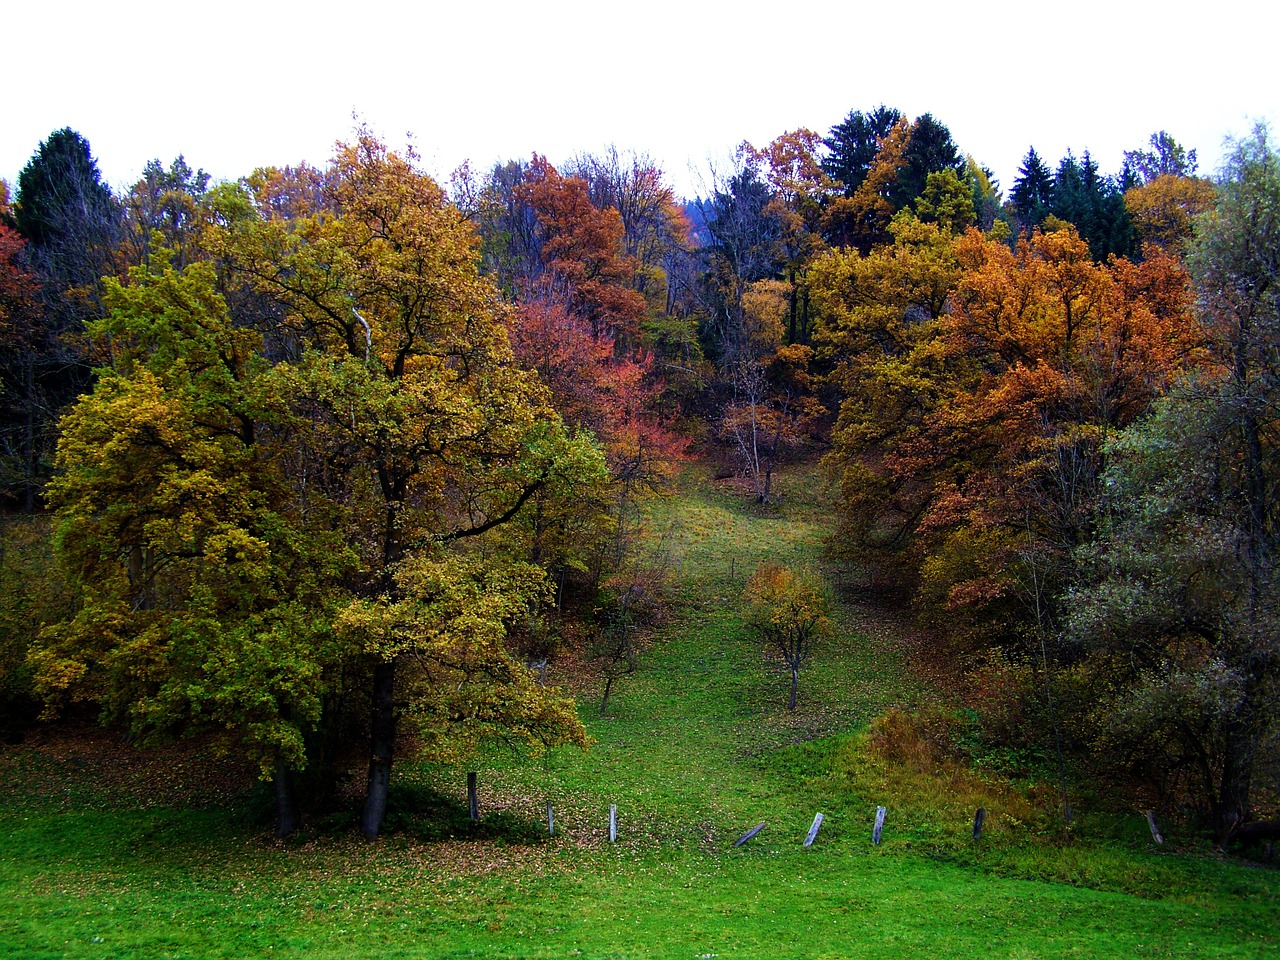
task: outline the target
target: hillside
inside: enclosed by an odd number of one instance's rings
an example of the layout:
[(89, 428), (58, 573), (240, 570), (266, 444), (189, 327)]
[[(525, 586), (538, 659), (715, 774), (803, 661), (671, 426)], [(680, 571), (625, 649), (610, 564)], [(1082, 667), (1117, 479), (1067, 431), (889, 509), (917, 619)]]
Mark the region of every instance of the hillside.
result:
[[(45, 732), (0, 753), (0, 954), (6, 957), (760, 957), (1268, 957), (1280, 950), (1277, 872), (1213, 854), (1192, 838), (1175, 836), (1157, 850), (1138, 815), (1081, 802), (1072, 842), (1061, 839), (1053, 789), (936, 759), (925, 762), (882, 748), (891, 725), (867, 726), (891, 708), (919, 706), (926, 691), (909, 670), (910, 651), (896, 626), (847, 603), (829, 580), (834, 634), (802, 673), (797, 711), (785, 711), (786, 678), (742, 625), (741, 588), (761, 561), (823, 570), (820, 547), (828, 531), (821, 483), (810, 475), (782, 477), (778, 504), (764, 508), (691, 472), (677, 496), (654, 504), (648, 529), (673, 571), (674, 613), (645, 643), (634, 674), (618, 679), (605, 716), (599, 716), (600, 681), (582, 661), (552, 663), (552, 678), (573, 687), (593, 745), (587, 753), (564, 747), (535, 762), (498, 752), (478, 764), (482, 819), (473, 826), (466, 819), (464, 769), (401, 763), (393, 783), (386, 833), (376, 844), (357, 839), (353, 814), (307, 825), (295, 841), (268, 841), (269, 803), (232, 761), (212, 763), (193, 747), (141, 754), (104, 732)], [(980, 802), (989, 812), (983, 840), (970, 839), (972, 808)], [(876, 805), (889, 809), (882, 842), (870, 843)], [(812, 848), (800, 844), (817, 811), (826, 819)], [(618, 808), (618, 841), (607, 842), (608, 808)], [(740, 848), (733, 841), (760, 821), (768, 826)], [(546, 838), (546, 803), (555, 808), (556, 835)]]

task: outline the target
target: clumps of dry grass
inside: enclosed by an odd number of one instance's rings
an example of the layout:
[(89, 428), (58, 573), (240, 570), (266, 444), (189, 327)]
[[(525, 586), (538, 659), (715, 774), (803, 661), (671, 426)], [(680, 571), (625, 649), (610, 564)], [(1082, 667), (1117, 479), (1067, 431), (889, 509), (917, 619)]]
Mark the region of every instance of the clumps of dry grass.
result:
[(956, 743), (955, 720), (934, 709), (911, 712), (894, 707), (879, 715), (862, 734), (852, 738), (835, 753), (833, 774), (847, 791), (892, 808), (899, 831), (933, 841), (970, 838), (975, 810), (985, 809), (984, 837), (1007, 837), (1016, 833), (1040, 832), (1047, 827), (1054, 805), (1052, 790), (1041, 784), (1020, 784), (991, 771), (975, 767)]

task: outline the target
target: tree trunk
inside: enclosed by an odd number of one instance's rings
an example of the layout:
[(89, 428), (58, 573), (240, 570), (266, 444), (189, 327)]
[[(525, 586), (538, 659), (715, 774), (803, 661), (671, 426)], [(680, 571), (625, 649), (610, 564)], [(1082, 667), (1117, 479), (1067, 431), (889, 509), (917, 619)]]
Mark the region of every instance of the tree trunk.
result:
[(361, 832), (369, 840), (376, 840), (385, 818), (395, 731), (395, 718), (392, 705), (396, 664), (393, 659), (379, 662), (375, 668), (373, 680), (373, 703), (371, 729), (371, 753), (366, 800), (361, 822)]
[(791, 679), (790, 696), (788, 709), (792, 711), (796, 709), (797, 700), (798, 678), (798, 667), (792, 665), (791, 672)]
[(612, 685), (614, 681), (614, 677), (610, 675), (607, 677), (600, 707), (600, 717), (606, 716), (607, 704), (610, 694)]
[(300, 819), (294, 782), (292, 772), (281, 757), (277, 757), (273, 781), (276, 817), (276, 839), (285, 839), (297, 830), (300, 824)]
[(1248, 701), (1237, 708), (1237, 716), (1230, 717), (1226, 725), (1224, 752), (1219, 790), (1217, 833), (1218, 843), (1225, 844), (1236, 829), (1251, 818), (1250, 800), (1252, 765), (1252, 754), (1256, 744), (1252, 728), (1246, 717), (1238, 714), (1248, 709)]

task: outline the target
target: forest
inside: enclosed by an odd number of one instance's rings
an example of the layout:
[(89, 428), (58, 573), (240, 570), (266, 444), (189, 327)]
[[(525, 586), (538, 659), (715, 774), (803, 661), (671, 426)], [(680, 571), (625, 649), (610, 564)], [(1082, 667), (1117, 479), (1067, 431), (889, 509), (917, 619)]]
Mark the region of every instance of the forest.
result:
[[(433, 180), (413, 155), (358, 127), (325, 164), (260, 169), (221, 183), (181, 158), (152, 161), (127, 191), (103, 183), (89, 143), (71, 128), (53, 131), (0, 198), (0, 714), (8, 740), (48, 725), (92, 718), (146, 746), (192, 736), (248, 760), (273, 793), (276, 837), (333, 807), (342, 778), (360, 771), (359, 834), (384, 834), (395, 769), (406, 754), (458, 765), (495, 742), (532, 754), (590, 744), (580, 683), (546, 683), (546, 674), (597, 678), (605, 693), (624, 688), (677, 593), (650, 510), (692, 469), (714, 474), (761, 511), (779, 501), (778, 476), (799, 470), (833, 492), (823, 563), (845, 598), (906, 614), (928, 638), (925, 657), (956, 678), (953, 700), (919, 723), (966, 731), (987, 756), (1045, 756), (1053, 778), (1091, 784), (1225, 845), (1280, 833), (1280, 158), (1262, 126), (1235, 141), (1220, 171), (1200, 173), (1195, 153), (1159, 130), (1108, 174), (1085, 152), (1050, 162), (1030, 148), (1008, 193), (934, 116), (858, 108), (824, 134), (798, 128), (759, 148), (745, 143), (700, 198), (677, 197), (654, 162), (612, 148), (555, 165), (539, 154)], [(786, 663), (791, 711), (828, 622), (812, 572), (768, 562), (746, 573), (746, 625)]]

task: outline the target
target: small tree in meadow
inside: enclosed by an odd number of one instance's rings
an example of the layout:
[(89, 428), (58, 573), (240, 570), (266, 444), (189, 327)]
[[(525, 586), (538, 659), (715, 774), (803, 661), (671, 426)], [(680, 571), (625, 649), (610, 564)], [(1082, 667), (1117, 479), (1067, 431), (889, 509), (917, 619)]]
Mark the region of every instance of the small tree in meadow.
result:
[(775, 565), (762, 565), (744, 589), (744, 597), (749, 606), (747, 617), (749, 625), (759, 634), (767, 649), (778, 653), (790, 668), (791, 682), (788, 710), (796, 709), (799, 669), (812, 655), (815, 644), (827, 634), (829, 627), (825, 600), (817, 585), (809, 575), (796, 573), (787, 568)]

